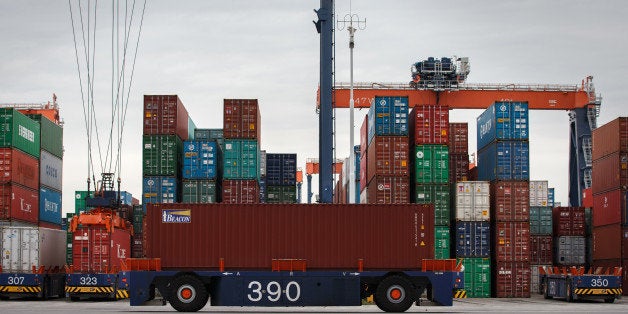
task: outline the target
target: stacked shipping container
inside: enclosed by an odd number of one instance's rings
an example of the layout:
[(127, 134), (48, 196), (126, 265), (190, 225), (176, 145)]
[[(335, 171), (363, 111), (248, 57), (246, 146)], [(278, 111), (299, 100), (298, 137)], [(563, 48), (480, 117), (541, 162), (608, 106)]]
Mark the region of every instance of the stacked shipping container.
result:
[(274, 154), (268, 153), (266, 156), (266, 176), (265, 180), (266, 188), (266, 203), (296, 203), (296, 182), (297, 160), (297, 154)]
[(529, 213), (530, 217), (530, 246), (531, 282), (531, 291), (539, 291), (539, 282), (538, 269), (542, 266), (553, 266), (553, 256), (552, 217), (552, 207), (548, 206), (549, 200), (549, 190), (547, 181), (530, 181), (529, 189), (530, 193), (529, 199), (530, 203)]

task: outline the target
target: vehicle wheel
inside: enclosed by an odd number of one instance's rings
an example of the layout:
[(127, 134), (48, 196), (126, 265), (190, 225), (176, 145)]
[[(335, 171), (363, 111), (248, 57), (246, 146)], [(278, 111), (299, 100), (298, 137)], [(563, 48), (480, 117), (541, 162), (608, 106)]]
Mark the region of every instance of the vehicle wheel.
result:
[(548, 286), (547, 280), (544, 280), (542, 284), (542, 293), (545, 299), (552, 299), (552, 298), (550, 295), (549, 297)]
[(172, 288), (170, 295), (169, 301), (173, 308), (181, 312), (195, 312), (201, 310), (206, 305), (209, 295), (203, 283), (196, 277), (188, 275), (184, 275), (174, 279), (171, 286)]
[(574, 298), (571, 290), (571, 280), (568, 279), (567, 282), (566, 289), (566, 298), (568, 302), (573, 302), (574, 300)]
[(403, 277), (399, 276), (390, 276), (380, 282), (377, 287), (375, 295), (375, 303), (382, 311), (389, 312), (404, 312), (410, 308), (413, 302), (413, 290), (411, 283)]
[(604, 302), (607, 303), (614, 303), (615, 299), (613, 296), (612, 298), (608, 298), (604, 299)]

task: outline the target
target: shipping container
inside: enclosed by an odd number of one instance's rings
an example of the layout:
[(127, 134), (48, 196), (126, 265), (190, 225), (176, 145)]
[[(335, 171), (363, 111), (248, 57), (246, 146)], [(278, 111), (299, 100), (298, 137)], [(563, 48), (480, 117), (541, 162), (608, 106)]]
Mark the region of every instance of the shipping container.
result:
[(620, 117), (612, 121), (593, 130), (592, 135), (593, 147), (592, 156), (593, 160), (596, 160), (613, 153), (620, 152), (624, 153), (628, 152), (628, 117)]
[(479, 151), (490, 143), (497, 141), (524, 140), (528, 140), (529, 136), (528, 127), (528, 102), (496, 102), (483, 112), (477, 119), (477, 146)]
[(39, 158), (40, 152), (40, 127), (38, 122), (34, 121), (18, 111), (12, 108), (0, 108), (0, 147), (5, 148), (16, 148), (34, 157)]
[(581, 266), (585, 265), (586, 245), (585, 236), (558, 236), (554, 242), (554, 262), (556, 265), (573, 266)]
[(266, 155), (266, 181), (268, 186), (274, 185), (275, 186), (296, 186), (297, 159), (297, 154), (269, 154)]
[(194, 131), (194, 140), (201, 141), (215, 141), (219, 139), (224, 139), (224, 134), (223, 129), (219, 129), (215, 128), (211, 129), (200, 128), (196, 128)]
[(183, 169), (182, 174), (184, 179), (203, 179), (207, 180), (219, 178), (220, 160), (220, 151), (217, 147), (217, 143), (212, 141), (187, 141), (183, 143)]
[(444, 226), (449, 226), (451, 218), (450, 193), (449, 185), (445, 184), (413, 184), (413, 202), (419, 204), (434, 204), (435, 210), (435, 225)]
[(408, 97), (397, 97), (399, 96), (384, 97), (376, 96), (371, 104), (368, 114), (368, 120), (367, 124), (368, 130), (368, 142), (370, 146), (372, 140), (376, 135), (383, 136), (404, 136), (408, 135)]
[(435, 249), (434, 256), (435, 259), (450, 259), (450, 253), (451, 249), (450, 245), (451, 241), (450, 232), (449, 226), (435, 226), (434, 229), (434, 251)]
[(266, 190), (267, 188), (266, 199), (266, 203), (296, 203), (297, 199), (296, 190), (296, 186), (275, 186), (267, 185)]
[(182, 141), (176, 135), (143, 135), (143, 176), (179, 176), (181, 168), (181, 163), (183, 147)]
[(489, 257), (491, 250), (491, 230), (489, 222), (473, 221), (461, 221), (456, 223), (455, 245), (456, 257)]
[(585, 208), (585, 236), (589, 237), (592, 235), (593, 223), (593, 215), (592, 208)]
[(530, 226), (528, 222), (497, 222), (492, 225), (493, 231), (494, 254), (496, 260), (501, 262), (524, 261), (528, 262), (530, 259)]
[(367, 194), (368, 198), (367, 202), (370, 204), (388, 204), (409, 203), (410, 197), (410, 192), (409, 177), (381, 176), (375, 176), (369, 183), (367, 187), (368, 192)]
[(194, 136), (196, 127), (196, 125), (192, 119), (192, 118), (188, 116), (188, 135), (187, 140), (190, 141), (195, 140)]
[(132, 241), (131, 252), (132, 259), (133, 258), (142, 258), (144, 257), (143, 252), (144, 251), (143, 246), (143, 239), (141, 234), (135, 234)]
[(628, 152), (624, 152), (622, 153), (612, 153), (597, 160), (593, 160), (592, 167), (592, 189), (593, 195), (620, 188), (625, 190), (628, 189)]
[(593, 208), (594, 204), (593, 197), (592, 189), (590, 186), (589, 188), (585, 189), (582, 190), (582, 199), (581, 204), (582, 202), (582, 207), (589, 208)]
[(182, 203), (217, 203), (218, 201), (217, 197), (218, 195), (217, 191), (221, 191), (219, 187), (217, 187), (217, 182), (214, 180), (183, 180), (182, 185)]
[[(37, 226), (41, 228), (45, 228), (57, 230), (62, 230), (62, 225), (60, 224), (52, 223), (40, 220), (37, 224)], [(30, 225), (33, 226), (35, 225)]]
[(409, 149), (408, 138), (403, 136), (375, 136), (367, 148), (367, 175), (366, 179), (369, 181), (376, 175), (385, 176), (409, 176)]
[(553, 239), (551, 235), (530, 235), (530, 263), (535, 264), (553, 264), (553, 253), (552, 255), (554, 249), (553, 244)]
[(40, 146), (41, 150), (44, 150), (59, 158), (63, 158), (63, 127), (60, 125), (55, 123), (41, 114), (27, 114), (27, 116), (33, 120), (38, 122), (40, 126)]
[[(162, 269), (218, 269), (220, 258), (224, 259), (226, 269), (271, 269), (271, 259), (283, 258), (306, 259), (308, 270), (325, 269), (356, 269), (359, 259), (363, 260), (364, 270), (387, 269), (421, 269), (421, 259), (434, 258), (434, 249), (430, 243), (434, 243), (433, 209), (432, 205), (398, 204), (384, 207), (368, 205), (300, 204), (260, 204), (256, 205), (228, 204), (154, 204), (148, 206), (144, 244), (147, 257), (160, 257)], [(207, 249), (197, 250), (199, 246)]]
[(363, 122), (360, 128), (360, 152), (362, 153), (362, 157), (366, 155), (366, 151), (369, 143), (368, 138), (368, 115), (365, 115)]
[(548, 206), (548, 181), (535, 181), (531, 180), (529, 183), (530, 197), (530, 206)]
[(464, 278), (465, 290), (467, 293), (467, 297), (472, 298), (491, 298), (491, 262), (489, 258), (458, 258), (456, 262), (460, 263), (461, 262), (464, 267)]
[[(551, 207), (533, 207), (531, 206), (529, 211), (530, 215), (530, 233), (533, 235), (552, 235), (553, 228), (552, 217), (553, 213)], [(539, 264), (544, 264), (542, 263), (536, 263)]]
[(450, 154), (459, 154), (463, 155), (468, 154), (468, 123), (449, 123), (449, 150)]
[(40, 172), (38, 159), (27, 154), (19, 150), (11, 148), (0, 148), (0, 183), (16, 183), (29, 188), (35, 189), (39, 188), (39, 178)]
[(555, 188), (548, 188), (548, 202), (547, 206), (554, 208), (555, 194)]
[(134, 205), (133, 208), (133, 217), (132, 221), (133, 229), (135, 234), (141, 234), (143, 231), (143, 227), (144, 209), (142, 205)]
[(259, 149), (258, 142), (254, 140), (226, 139), (223, 154), (223, 179), (258, 179), (259, 175), (259, 165), (258, 161), (259, 157)]
[(553, 223), (553, 232), (554, 236), (585, 236), (585, 213), (583, 207), (555, 207), (553, 210), (553, 215), (552, 219)]
[(260, 150), (259, 153), (260, 155), (259, 159), (260, 177), (265, 177), (267, 172), (267, 152), (264, 150)]
[(627, 222), (626, 217), (627, 212), (626, 209), (626, 190), (617, 189), (605, 192), (593, 196), (593, 203), (594, 203), (592, 212), (593, 216), (593, 220), (592, 222), (593, 226), (601, 226), (613, 224), (625, 223)]
[(0, 184), (0, 220), (16, 220), (34, 224), (36, 225), (39, 219), (39, 194), (38, 190), (26, 188), (15, 184)]
[(504, 141), (502, 142), (493, 142), (481, 149), (478, 153), (478, 178), (482, 181), (505, 180), (529, 180), (529, 143), (521, 141)]
[(46, 151), (42, 150), (40, 153), (40, 175), (39, 173), (40, 184), (49, 187), (58, 191), (62, 191), (62, 183), (63, 163), (62, 159), (55, 156)]
[(66, 231), (60, 230), (36, 227), (18, 227), (0, 226), (0, 230), (2, 237), (2, 241), (0, 249), (2, 253), (2, 271), (5, 273), (31, 273), (34, 267), (38, 267), (43, 266), (47, 269), (52, 269), (56, 267), (62, 268), (65, 264)]
[(449, 153), (449, 169), (450, 167), (449, 176), (449, 182), (454, 183), (456, 182), (467, 181), (469, 180), (469, 154), (453, 154)]
[(223, 122), (223, 131), (225, 139), (251, 139), (259, 141), (261, 140), (261, 115), (257, 99), (224, 99)]
[(258, 182), (259, 186), (259, 197), (260, 195), (259, 202), (262, 203), (266, 203), (266, 199), (267, 187), (266, 180), (264, 176), (260, 177), (260, 178)]
[(530, 263), (526, 261), (507, 262), (499, 261), (495, 263), (493, 270), (493, 277), (494, 297), (501, 298), (529, 298), (530, 296), (531, 274)]
[(188, 130), (189, 120), (188, 112), (177, 95), (144, 95), (144, 116), (143, 135), (178, 135), (180, 141), (184, 141), (188, 139), (189, 134)]
[(613, 224), (594, 228), (593, 229), (593, 255), (594, 265), (596, 260), (609, 259), (622, 259), (622, 249), (621, 245), (623, 238), (622, 226), (619, 224)]
[(39, 221), (41, 221), (59, 225), (61, 224), (62, 208), (62, 194), (58, 192), (42, 186), (39, 190)]
[(457, 182), (455, 186), (455, 219), (459, 221), (489, 221), (490, 215), (490, 187), (489, 182), (481, 181), (468, 181), (464, 182)]
[(174, 203), (179, 201), (179, 193), (180, 195), (178, 180), (174, 177), (143, 177), (143, 186), (142, 203), (145, 207), (149, 203)]
[(554, 265), (550, 264), (540, 265), (536, 265), (532, 264), (530, 268), (531, 268), (531, 292), (532, 294), (536, 293), (538, 294), (542, 294), (542, 292), (540, 284), (539, 272), (539, 268), (543, 267), (548, 268), (550, 268)]
[(78, 228), (73, 232), (73, 241), (72, 245), (73, 261), (72, 263), (74, 272), (85, 273), (108, 273), (116, 269), (120, 270), (121, 261), (131, 256), (131, 235), (128, 229), (112, 228), (110, 229), (104, 224), (79, 224)]
[(89, 195), (87, 191), (75, 191), (75, 208), (74, 213), (77, 214), (84, 212), (92, 208), (86, 206), (86, 198), (88, 197), (92, 197), (94, 196), (93, 191), (89, 191)]
[(491, 191), (491, 219), (495, 221), (529, 221), (530, 217), (529, 208), (529, 183), (526, 181), (495, 181), (490, 183)]
[(359, 175), (360, 186), (359, 191), (362, 192), (366, 189), (368, 183), (367, 176), (367, 155), (365, 154), (360, 156), (360, 167), (359, 171), (360, 177)]
[(222, 202), (229, 204), (252, 204), (259, 203), (259, 186), (257, 180), (223, 180), (221, 189), (222, 191)]
[(417, 145), (426, 144), (438, 144), (447, 145), (449, 142), (449, 109), (447, 106), (435, 105), (414, 105), (409, 114), (409, 128), (410, 142)]
[(415, 183), (448, 183), (449, 177), (449, 156), (447, 146), (441, 145), (418, 145), (413, 149), (414, 156), (409, 157), (413, 165)]

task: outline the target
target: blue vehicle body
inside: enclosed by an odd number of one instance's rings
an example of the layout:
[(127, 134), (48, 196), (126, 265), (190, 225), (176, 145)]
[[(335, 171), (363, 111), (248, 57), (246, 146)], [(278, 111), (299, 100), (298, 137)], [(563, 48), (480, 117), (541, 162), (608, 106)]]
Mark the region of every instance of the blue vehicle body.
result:
[(112, 299), (119, 299), (128, 298), (128, 279), (123, 272), (110, 274), (102, 273), (71, 273), (66, 276), (65, 291), (67, 296), (74, 301), (81, 299), (103, 298)]
[(602, 271), (599, 267), (596, 271), (588, 274), (581, 270), (573, 268), (568, 271), (556, 271), (550, 268), (542, 268), (539, 273), (540, 290), (539, 293), (543, 294), (546, 299), (557, 298), (562, 298), (570, 302), (583, 299), (602, 299), (607, 303), (611, 303), (622, 295), (622, 284), (621, 267), (617, 267), (606, 272)]
[(39, 274), (35, 273), (0, 273), (0, 297), (9, 298), (33, 297), (45, 299), (56, 297), (64, 297), (65, 273), (43, 273)]

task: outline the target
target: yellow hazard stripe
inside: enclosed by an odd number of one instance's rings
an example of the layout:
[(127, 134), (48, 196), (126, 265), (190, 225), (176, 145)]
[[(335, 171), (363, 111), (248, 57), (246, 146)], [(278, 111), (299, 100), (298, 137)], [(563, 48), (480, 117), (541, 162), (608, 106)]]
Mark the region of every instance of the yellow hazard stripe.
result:
[(114, 289), (113, 287), (82, 287), (70, 286), (66, 286), (65, 291), (65, 292), (72, 293), (111, 293), (115, 290)]
[(618, 295), (622, 294), (622, 289), (620, 288), (612, 288), (608, 289), (600, 288), (578, 288), (574, 289), (574, 294), (585, 295)]
[(454, 298), (467, 298), (467, 294), (465, 290), (458, 290), (454, 292)]
[(124, 299), (129, 298), (129, 294), (127, 290), (121, 289), (116, 291), (116, 299)]
[(37, 286), (0, 286), (0, 292), (11, 293), (37, 293), (41, 292), (41, 287)]

